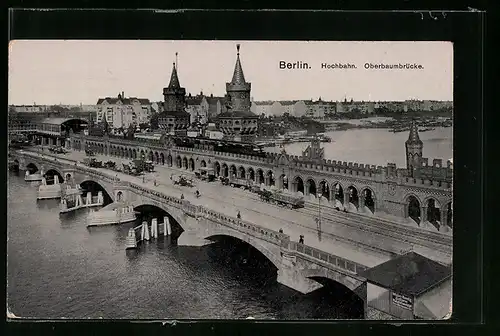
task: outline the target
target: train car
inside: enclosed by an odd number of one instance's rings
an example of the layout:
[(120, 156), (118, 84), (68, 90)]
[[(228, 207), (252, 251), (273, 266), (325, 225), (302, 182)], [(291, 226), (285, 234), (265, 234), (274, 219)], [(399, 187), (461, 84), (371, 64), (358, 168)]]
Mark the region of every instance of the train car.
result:
[(229, 181), (229, 185), (232, 187), (241, 188), (247, 190), (251, 190), (253, 183), (251, 180), (235, 178), (230, 178)]
[(299, 196), (295, 195), (287, 194), (280, 192), (274, 192), (272, 195), (272, 199), (279, 205), (287, 207), (291, 209), (303, 208), (305, 206), (305, 202), (303, 196)]
[(261, 200), (271, 203), (286, 207), (290, 209), (296, 209), (305, 207), (305, 202), (303, 196), (299, 196), (285, 193), (278, 191), (272, 191), (264, 189), (265, 190), (259, 190), (258, 192), (260, 196)]

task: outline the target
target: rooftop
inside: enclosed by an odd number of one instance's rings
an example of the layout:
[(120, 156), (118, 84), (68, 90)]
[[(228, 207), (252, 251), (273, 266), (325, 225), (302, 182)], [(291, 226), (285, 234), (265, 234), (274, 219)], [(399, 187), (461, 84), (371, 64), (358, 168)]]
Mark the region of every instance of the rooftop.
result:
[(360, 275), (367, 278), (368, 282), (381, 287), (403, 294), (417, 296), (427, 291), (451, 277), (451, 269), (447, 267), (414, 252), (410, 252), (369, 269), (361, 273)]
[(123, 102), (121, 103), (127, 105), (132, 104), (133, 101), (137, 100), (141, 104), (150, 104), (150, 103), (149, 99), (132, 97), (126, 98), (111, 97), (107, 97), (105, 98), (99, 98), (97, 104), (98, 105), (102, 104), (105, 101), (109, 103), (110, 104), (115, 104), (119, 101)]
[(239, 118), (243, 117), (250, 118), (248, 117), (258, 118), (258, 116), (253, 113), (249, 111), (227, 111), (229, 112), (224, 112), (218, 115), (217, 117), (220, 118)]

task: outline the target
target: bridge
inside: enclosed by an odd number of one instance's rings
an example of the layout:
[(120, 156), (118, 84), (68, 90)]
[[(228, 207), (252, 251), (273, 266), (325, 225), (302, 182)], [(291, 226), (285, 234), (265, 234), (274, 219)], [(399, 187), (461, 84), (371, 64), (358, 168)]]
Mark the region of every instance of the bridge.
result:
[(208, 244), (211, 237), (222, 235), (236, 238), (248, 243), (268, 258), (278, 270), (277, 281), (303, 293), (307, 293), (322, 286), (310, 278), (323, 277), (339, 282), (356, 293), (362, 298), (366, 293), (366, 287), (362, 277), (358, 276), (359, 272), (366, 270), (369, 266), (329, 253), (315, 247), (291, 241), (290, 235), (269, 228), (225, 213), (212, 210), (204, 206), (194, 204), (188, 200), (172, 196), (163, 188), (143, 184), (140, 178), (119, 174), (101, 169), (87, 167), (75, 161), (26, 151), (19, 151), (13, 155), (21, 166), (36, 165), (48, 172), (54, 169), (54, 173), (63, 176), (65, 180), (80, 183), (87, 181), (93, 181), (100, 184), (114, 202), (118, 199), (125, 204), (133, 205), (135, 209), (144, 205), (153, 205), (165, 211), (168, 215), (170, 220), (178, 225), (184, 230), (178, 241), (178, 245), (200, 246)]
[(373, 221), (406, 224), (416, 227), (422, 226), (431, 230), (451, 234), (452, 222), (452, 164), (449, 160), (445, 166), (441, 159), (434, 159), (430, 165), (428, 158), (421, 158), (420, 167), (412, 167), (423, 174), (411, 178), (408, 169), (399, 169), (393, 164), (389, 163), (386, 167), (306, 157), (291, 156), (284, 153), (278, 154), (270, 154), (265, 157), (249, 155), (218, 152), (214, 146), (196, 145), (192, 148), (174, 146), (174, 143), (151, 140), (127, 140), (120, 138), (104, 137), (100, 138), (73, 134), (71, 138), (71, 148), (78, 151), (88, 148), (101, 155), (129, 159), (146, 158), (158, 164), (174, 168), (181, 168), (188, 172), (193, 172), (201, 167), (212, 167), (218, 176), (232, 176), (295, 192), (301, 192), (307, 199), (316, 202), (319, 195), (323, 204), (344, 209), (351, 213), (366, 215)]
[[(207, 183), (199, 186), (203, 196), (198, 200), (188, 191), (172, 184), (168, 177), (170, 172), (187, 172), (194, 162), (200, 166), (221, 162), (230, 168), (235, 161), (248, 162), (251, 158), (218, 153), (210, 157), (202, 156), (200, 149), (182, 149), (184, 154), (192, 154), (190, 158), (180, 156), (181, 168), (165, 166), (160, 161), (156, 167), (159, 172), (144, 179), (104, 169), (86, 167), (80, 163), (86, 155), (80, 151), (73, 151), (66, 155), (48, 155), (44, 153), (31, 151), (18, 151), (12, 155), (22, 169), (42, 168), (49, 174), (56, 174), (69, 183), (98, 183), (112, 201), (124, 203), (138, 209), (145, 205), (156, 207), (166, 212), (170, 221), (184, 230), (178, 239), (178, 245), (199, 246), (208, 244), (216, 236), (231, 236), (251, 245), (269, 259), (277, 269), (277, 281), (303, 293), (307, 293), (322, 286), (317, 280), (326, 278), (341, 284), (350, 289), (366, 302), (366, 281), (359, 273), (383, 263), (396, 256), (412, 250), (444, 264), (451, 264), (452, 237), (445, 233), (423, 229), (417, 226), (406, 225), (349, 209), (350, 214), (333, 210), (333, 205), (328, 198), (323, 208), (323, 227), (319, 229), (312, 218), (317, 215), (318, 203), (308, 203), (305, 209), (291, 210), (280, 208), (260, 201), (251, 194), (240, 190)], [(112, 144), (109, 148), (114, 160), (126, 160), (126, 154)], [(180, 153), (180, 149), (164, 148), (162, 154), (168, 158)], [(155, 156), (154, 148), (135, 143), (135, 153), (149, 150)], [(273, 163), (262, 158), (257, 169), (267, 165), (272, 167)], [(305, 244), (296, 242), (299, 235), (305, 236)], [(242, 209), (242, 219), (236, 218), (236, 209)], [(96, 158), (111, 159), (108, 155), (101, 154)], [(182, 161), (187, 161), (187, 169), (182, 167)], [(78, 141), (79, 137), (72, 138), (73, 142)], [(303, 171), (307, 171), (306, 167), (300, 167)], [(185, 194), (184, 200), (179, 196)], [(370, 176), (368, 171), (364, 176)]]

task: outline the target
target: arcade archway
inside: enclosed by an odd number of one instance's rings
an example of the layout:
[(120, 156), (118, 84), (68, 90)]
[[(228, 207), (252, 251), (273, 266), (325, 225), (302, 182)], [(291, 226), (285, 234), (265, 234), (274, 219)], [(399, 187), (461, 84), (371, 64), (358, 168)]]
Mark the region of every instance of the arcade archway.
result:
[(222, 176), (224, 177), (228, 177), (229, 175), (229, 169), (227, 165), (227, 164), (224, 163), (222, 166)]
[(236, 178), (237, 176), (237, 170), (235, 165), (231, 165), (230, 168), (230, 177), (232, 178)]
[(219, 177), (221, 174), (221, 167), (219, 162), (215, 162), (214, 168), (216, 177)]
[(333, 184), (334, 199), (335, 207), (338, 211), (339, 210), (344, 207), (344, 193), (343, 188), (340, 183), (337, 182)]
[(433, 198), (426, 199), (427, 216), (426, 220), (430, 223), (438, 229), (440, 229), (439, 228), (441, 224), (441, 206), (438, 201)]
[(270, 170), (269, 170), (266, 175), (267, 179), (267, 185), (270, 186), (275, 186), (275, 178), (274, 173)]
[(328, 182), (327, 182), (324, 180), (322, 180), (321, 182), (320, 180), (318, 194), (330, 201), (330, 188)]
[(244, 167), (242, 166), (240, 166), (238, 170), (239, 174), (239, 178), (244, 179), (246, 179), (246, 172)]
[(188, 162), (189, 166), (189, 170), (194, 171), (195, 169), (195, 163), (193, 158), (190, 158)]
[(364, 204), (363, 204), (365, 208), (369, 209), (372, 214), (375, 213), (375, 195), (373, 191), (369, 188), (365, 188), (362, 192), (363, 197), (364, 201)]
[(255, 181), (255, 174), (254, 169), (250, 167), (249, 169), (248, 167), (248, 172), (247, 174), (249, 179), (253, 181)]
[(261, 169), (257, 169), (256, 180), (257, 178), (256, 182), (259, 184), (261, 184), (265, 182), (263, 170)]
[(414, 222), (415, 221), (419, 226), (421, 222), (421, 206), (419, 201), (415, 196), (411, 195), (407, 198), (407, 217), (411, 218)]
[(353, 186), (349, 186), (347, 190), (348, 190), (349, 200), (349, 204), (351, 204), (355, 207), (354, 208), (353, 210), (357, 210), (359, 207), (359, 197), (357, 189)]
[(295, 177), (293, 182), (294, 184), (294, 191), (297, 192), (301, 192), (303, 195), (305, 191), (304, 184), (304, 183), (301, 177), (300, 176), (296, 176), (298, 177)]
[(447, 214), (447, 219), (445, 224), (451, 228), (453, 228), (453, 213), (452, 202), (448, 202), (450, 203), (447, 203), (445, 210)]
[(286, 190), (288, 190), (288, 178), (285, 174), (281, 174), (279, 178), (280, 183), (279, 184), (281, 189)]
[(317, 192), (316, 185), (315, 181), (311, 179), (308, 179), (306, 182), (306, 183), (308, 190), (308, 194), (316, 196)]

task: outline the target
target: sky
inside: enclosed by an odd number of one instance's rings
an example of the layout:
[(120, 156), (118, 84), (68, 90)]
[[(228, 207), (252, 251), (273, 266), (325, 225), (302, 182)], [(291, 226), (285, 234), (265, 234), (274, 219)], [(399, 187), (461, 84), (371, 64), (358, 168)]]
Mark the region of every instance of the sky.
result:
[[(162, 89), (168, 85), (176, 52), (178, 53), (178, 74), (181, 85), (188, 93), (221, 96), (225, 94), (225, 83), (231, 81), (236, 59), (236, 44), (241, 44), (240, 57), (246, 80), (252, 84), (251, 96), (256, 100), (291, 100), (308, 99), (339, 100), (348, 99), (372, 101), (418, 99), (439, 100), (453, 100), (453, 46), (451, 42), (341, 42), (281, 41), (159, 41), (137, 40), (17, 40), (9, 43), (9, 104), (96, 104), (99, 97), (114, 97), (123, 91), (127, 97), (147, 98), (154, 102), (163, 100)], [(365, 63), (379, 64), (408, 63), (422, 65), (422, 70), (395, 70), (365, 69)], [(310, 69), (280, 69), (280, 61), (308, 63)], [(355, 65), (357, 69), (321, 69), (321, 63), (331, 64), (338, 63)]]

